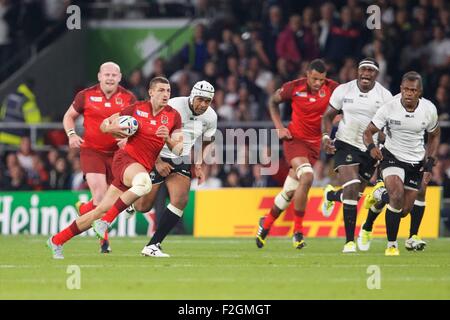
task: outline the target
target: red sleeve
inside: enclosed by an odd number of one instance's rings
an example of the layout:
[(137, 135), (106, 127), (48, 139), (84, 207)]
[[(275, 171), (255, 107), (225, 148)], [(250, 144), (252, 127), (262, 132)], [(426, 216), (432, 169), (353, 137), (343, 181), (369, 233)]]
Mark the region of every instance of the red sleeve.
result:
[(339, 86), (339, 83), (336, 82), (332, 80), (329, 80), (328, 87), (330, 88), (330, 92), (333, 93), (333, 91), (337, 88), (335, 87)]
[(175, 114), (174, 119), (174, 124), (170, 132), (170, 134), (174, 133), (172, 132), (178, 129), (181, 129), (182, 125), (181, 117), (179, 113), (174, 108), (173, 110)]
[(85, 96), (85, 91), (83, 90), (79, 92), (78, 92), (72, 104), (75, 110), (80, 114), (84, 112)]
[(294, 81), (289, 81), (291, 82), (284, 83), (281, 88), (279, 93), (282, 99), (282, 101), (288, 101), (292, 99), (292, 94), (294, 86), (295, 86)]
[(122, 110), (120, 113), (121, 117), (123, 115), (126, 115), (133, 116), (136, 106), (136, 104), (134, 103), (130, 105)]

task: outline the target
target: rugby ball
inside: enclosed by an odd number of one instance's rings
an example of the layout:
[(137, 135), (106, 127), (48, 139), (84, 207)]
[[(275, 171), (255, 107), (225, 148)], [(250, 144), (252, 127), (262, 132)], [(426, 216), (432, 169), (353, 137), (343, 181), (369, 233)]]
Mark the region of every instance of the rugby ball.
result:
[(135, 134), (138, 129), (138, 121), (133, 117), (128, 115), (124, 115), (119, 117), (119, 125), (125, 129), (121, 130), (128, 136), (131, 136)]

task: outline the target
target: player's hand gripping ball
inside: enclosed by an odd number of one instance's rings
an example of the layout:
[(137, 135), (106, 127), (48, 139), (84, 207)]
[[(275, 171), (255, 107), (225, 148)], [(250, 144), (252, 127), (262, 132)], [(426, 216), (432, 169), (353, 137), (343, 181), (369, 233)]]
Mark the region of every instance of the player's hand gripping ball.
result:
[(133, 135), (137, 132), (138, 128), (138, 121), (133, 117), (128, 115), (124, 115), (119, 117), (119, 125), (122, 127), (124, 127), (122, 131), (128, 136), (132, 136)]

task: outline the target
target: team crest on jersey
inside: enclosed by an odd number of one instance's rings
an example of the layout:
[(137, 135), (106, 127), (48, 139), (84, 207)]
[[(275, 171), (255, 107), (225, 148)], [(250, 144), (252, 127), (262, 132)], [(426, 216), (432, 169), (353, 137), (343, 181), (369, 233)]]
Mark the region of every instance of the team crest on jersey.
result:
[(319, 92), (319, 96), (322, 98), (326, 96), (326, 93), (324, 89), (321, 89)]
[(295, 96), (302, 97), (307, 97), (307, 92), (297, 92), (299, 91), (295, 92)]
[(90, 99), (91, 101), (96, 102), (102, 102), (102, 97), (91, 96)]
[(123, 104), (123, 102), (122, 98), (117, 97), (115, 100), (115, 103), (118, 104)]
[(147, 112), (145, 112), (140, 110), (136, 110), (136, 113), (138, 116), (147, 118), (149, 117), (149, 113)]
[(162, 115), (161, 118), (161, 123), (163, 124), (167, 124), (169, 119), (168, 118), (166, 115)]

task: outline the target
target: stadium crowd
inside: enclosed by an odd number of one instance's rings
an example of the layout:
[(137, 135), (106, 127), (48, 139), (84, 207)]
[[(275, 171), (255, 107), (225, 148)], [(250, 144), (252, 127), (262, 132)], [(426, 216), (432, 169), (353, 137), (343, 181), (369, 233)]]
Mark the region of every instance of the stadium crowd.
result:
[[(199, 24), (194, 27), (193, 37), (185, 47), (168, 61), (158, 58), (154, 60), (152, 73), (145, 76), (141, 70), (134, 70), (122, 84), (140, 99), (146, 99), (149, 79), (155, 76), (167, 76), (172, 83), (172, 96), (188, 96), (193, 83), (202, 79), (209, 81), (216, 89), (213, 104), (221, 123), (252, 122), (257, 128), (260, 121), (270, 121), (267, 105), (269, 96), (284, 83), (304, 75), (306, 66), (313, 58), (323, 58), (327, 63), (328, 77), (342, 83), (355, 79), (357, 72), (357, 61), (366, 56), (374, 57), (380, 65), (379, 82), (394, 94), (398, 94), (401, 76), (408, 70), (418, 71), (424, 78), (424, 96), (435, 103), (441, 121), (449, 120), (450, 106), (450, 8), (448, 2), (441, 0), (379, 0), (374, 2), (381, 7), (381, 29), (370, 30), (366, 25), (366, 9), (368, 2), (353, 0), (329, 2), (317, 1), (230, 1), (228, 13), (218, 15), (207, 24)], [(74, 150), (65, 152), (56, 148), (41, 154), (31, 150), (29, 140), (24, 138), (18, 151), (6, 154), (0, 162), (0, 189), (7, 190), (78, 189), (86, 188), (80, 169), (78, 152)], [(205, 183), (199, 186), (193, 181), (192, 188), (281, 186), (288, 169), (286, 162), (281, 158), (279, 172), (273, 176), (261, 176), (259, 172), (260, 165), (241, 164), (237, 165), (217, 165), (207, 166), (207, 178)], [(433, 170), (432, 185), (444, 185), (444, 196), (450, 198), (450, 128), (444, 128), (439, 153), (439, 160)], [(327, 158), (324, 154), (315, 166), (315, 186), (324, 186), (335, 178)], [(281, 105), (281, 113), (284, 120), (290, 119), (290, 105)], [(215, 6), (212, 2), (205, 12), (212, 12)]]

